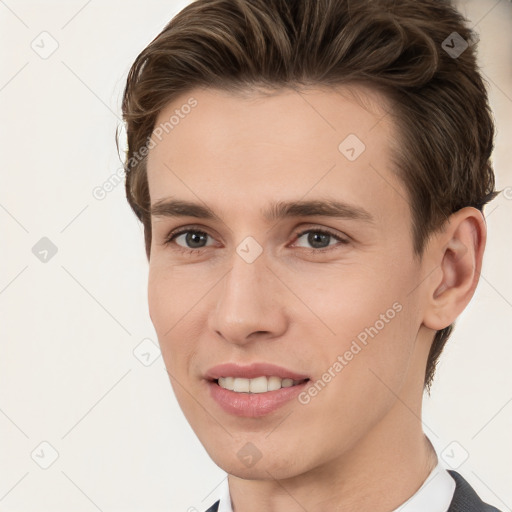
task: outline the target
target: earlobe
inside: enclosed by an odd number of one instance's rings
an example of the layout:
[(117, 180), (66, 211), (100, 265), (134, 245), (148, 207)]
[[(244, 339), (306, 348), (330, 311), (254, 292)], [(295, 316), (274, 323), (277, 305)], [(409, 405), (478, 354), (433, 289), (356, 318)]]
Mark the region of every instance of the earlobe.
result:
[(460, 314), (471, 300), (477, 285), (481, 269), (486, 237), (486, 227), (482, 213), (477, 209), (470, 207), (466, 207), (453, 214), (449, 219), (443, 230), (435, 235), (434, 239), (428, 250), (430, 254), (428, 259), (437, 266), (437, 271), (431, 271), (432, 278), (426, 282), (427, 303), (423, 324), (430, 329), (439, 330), (449, 326)]

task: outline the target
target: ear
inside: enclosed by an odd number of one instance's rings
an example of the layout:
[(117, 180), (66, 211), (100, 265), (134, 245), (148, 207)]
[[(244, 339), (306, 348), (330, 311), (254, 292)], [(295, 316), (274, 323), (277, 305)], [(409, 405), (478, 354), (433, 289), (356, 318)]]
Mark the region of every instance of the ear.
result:
[(428, 246), (425, 261), (429, 262), (430, 269), (434, 268), (426, 282), (427, 292), (423, 323), (427, 327), (434, 330), (440, 330), (452, 324), (468, 304), (474, 294), (480, 275), (486, 240), (486, 227), (484, 217), (478, 209), (471, 207), (465, 207), (451, 215), (442, 230), (435, 234)]

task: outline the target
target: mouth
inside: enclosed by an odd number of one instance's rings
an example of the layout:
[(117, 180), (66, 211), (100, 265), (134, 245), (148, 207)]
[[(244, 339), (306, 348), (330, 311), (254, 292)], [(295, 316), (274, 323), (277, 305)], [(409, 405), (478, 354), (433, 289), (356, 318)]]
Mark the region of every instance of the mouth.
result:
[(229, 376), (227, 377), (221, 377), (213, 380), (217, 385), (224, 389), (238, 393), (256, 394), (269, 392), (300, 385), (310, 380), (309, 378), (300, 379), (284, 378), (276, 376), (260, 376), (253, 378), (246, 378)]
[(309, 376), (269, 363), (253, 363), (249, 365), (242, 365), (235, 363), (225, 363), (212, 368), (204, 375), (209, 395), (223, 411), (233, 416), (256, 418), (271, 414), (287, 404), (290, 406), (297, 397), (306, 387), (310, 381)]

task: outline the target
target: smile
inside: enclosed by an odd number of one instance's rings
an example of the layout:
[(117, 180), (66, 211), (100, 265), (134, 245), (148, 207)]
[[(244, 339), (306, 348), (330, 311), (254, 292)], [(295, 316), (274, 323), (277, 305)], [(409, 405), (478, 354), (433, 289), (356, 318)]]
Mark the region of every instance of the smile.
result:
[(264, 393), (290, 387), (295, 386), (304, 382), (309, 379), (295, 380), (288, 378), (283, 378), (276, 376), (261, 376), (254, 378), (226, 377), (220, 377), (217, 381), (218, 385), (223, 388), (238, 393)]

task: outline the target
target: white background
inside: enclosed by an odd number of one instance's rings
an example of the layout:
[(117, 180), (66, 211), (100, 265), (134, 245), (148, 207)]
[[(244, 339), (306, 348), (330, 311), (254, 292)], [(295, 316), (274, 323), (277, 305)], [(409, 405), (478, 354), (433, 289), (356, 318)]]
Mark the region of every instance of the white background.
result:
[[(0, 150), (0, 336), (0, 511), (171, 511), (204, 510), (225, 475), (209, 458), (185, 420), (175, 400), (161, 357), (146, 367), (135, 357), (134, 350), (146, 337), (157, 343), (147, 308), (147, 271), (142, 228), (126, 203), (123, 182), (100, 201), (91, 194), (122, 167), (115, 147), (115, 130), (120, 124), (120, 100), (127, 72), (135, 57), (188, 1), (30, 1), (0, 0)], [(474, 299), (461, 318), (440, 362), (431, 398), (425, 397), (424, 427), (438, 452), (458, 460), (467, 452), (470, 457), (457, 469), (486, 501), (507, 512), (512, 510), (512, 378), (510, 370), (512, 349), (512, 258), (512, 187), (487, 206), (489, 237), (481, 281)], [(512, 186), (512, 4), (506, 0), (471, 0), (459, 4), (480, 34), (480, 64), (488, 82), (498, 130), (494, 160), (498, 189)], [(42, 237), (48, 237), (59, 251), (43, 264), (31, 250)], [(48, 52), (54, 38), (58, 50), (44, 60), (30, 46), (43, 43)], [(51, 462), (51, 449), (43, 441), (49, 443), (59, 456), (47, 470), (39, 466)]]

